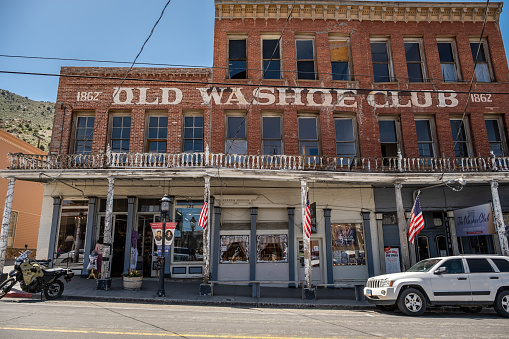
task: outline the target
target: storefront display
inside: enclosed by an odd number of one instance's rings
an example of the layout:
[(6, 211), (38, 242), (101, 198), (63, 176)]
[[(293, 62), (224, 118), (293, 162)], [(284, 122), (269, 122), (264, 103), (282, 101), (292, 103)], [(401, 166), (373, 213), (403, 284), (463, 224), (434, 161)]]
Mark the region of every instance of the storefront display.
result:
[(247, 235), (233, 235), (229, 236), (221, 236), (221, 247), (220, 262), (224, 263), (249, 262), (249, 240)]
[(365, 255), (364, 240), (362, 224), (358, 223), (346, 223), (342, 224), (331, 224), (332, 232), (333, 265), (337, 266), (348, 265), (365, 265)]
[(257, 262), (288, 262), (287, 253), (288, 242), (287, 235), (258, 235), (257, 238)]

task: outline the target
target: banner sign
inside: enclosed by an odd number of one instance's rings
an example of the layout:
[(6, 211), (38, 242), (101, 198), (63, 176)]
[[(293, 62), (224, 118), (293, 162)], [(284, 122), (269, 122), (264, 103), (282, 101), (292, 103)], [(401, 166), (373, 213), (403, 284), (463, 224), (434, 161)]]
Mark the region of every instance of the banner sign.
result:
[(488, 235), (495, 234), (493, 215), (490, 203), (481, 205), (475, 206), (454, 211), (454, 215), (457, 237)]
[[(155, 223), (150, 223), (153, 233), (154, 240), (157, 248), (157, 252), (158, 256), (161, 256), (162, 249), (163, 229), (163, 222), (157, 222)], [(165, 257), (167, 257), (171, 247), (173, 241), (174, 235), (174, 231), (177, 225), (177, 222), (165, 222)]]

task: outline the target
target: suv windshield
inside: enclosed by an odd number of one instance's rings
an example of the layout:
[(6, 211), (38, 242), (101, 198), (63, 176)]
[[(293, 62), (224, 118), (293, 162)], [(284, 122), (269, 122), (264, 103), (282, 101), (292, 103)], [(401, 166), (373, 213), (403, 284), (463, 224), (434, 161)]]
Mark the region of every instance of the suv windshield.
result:
[(409, 269), (408, 268), (407, 272), (427, 272), (441, 260), (442, 259), (426, 259), (428, 260), (424, 260), (417, 263)]

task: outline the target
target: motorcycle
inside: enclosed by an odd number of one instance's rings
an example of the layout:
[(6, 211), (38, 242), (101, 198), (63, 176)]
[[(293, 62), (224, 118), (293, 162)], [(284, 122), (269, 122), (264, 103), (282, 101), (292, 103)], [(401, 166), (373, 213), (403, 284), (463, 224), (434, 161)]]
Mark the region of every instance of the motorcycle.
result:
[(50, 260), (33, 260), (28, 258), (32, 251), (25, 249), (15, 261), (14, 269), (10, 272), (7, 280), (0, 284), (0, 299), (8, 293), (18, 281), (23, 292), (34, 293), (43, 292), (46, 299), (51, 300), (59, 298), (62, 294), (64, 289), (64, 284), (60, 278), (63, 277), (68, 283), (75, 274), (70, 269), (56, 268), (50, 269), (44, 268), (49, 264)]

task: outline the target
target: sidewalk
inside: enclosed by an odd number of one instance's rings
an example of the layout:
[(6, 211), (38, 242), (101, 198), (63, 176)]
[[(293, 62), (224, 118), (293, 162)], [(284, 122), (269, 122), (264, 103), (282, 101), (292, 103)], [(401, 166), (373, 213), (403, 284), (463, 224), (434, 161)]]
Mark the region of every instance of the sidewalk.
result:
[[(112, 278), (111, 290), (96, 290), (96, 280), (77, 277), (73, 278), (71, 282), (65, 284), (62, 300), (80, 300), (118, 302), (193, 305), (229, 306), (303, 308), (342, 309), (371, 309), (375, 307), (365, 300), (359, 301), (355, 300), (354, 290), (347, 288), (321, 288), (316, 291), (317, 300), (302, 300), (301, 288), (273, 287), (261, 286), (261, 298), (251, 298), (251, 286), (215, 285), (214, 290), (214, 296), (200, 296), (198, 291), (202, 280), (165, 279), (165, 297), (157, 297), (158, 285), (158, 278), (144, 278), (141, 291), (129, 291), (123, 289), (123, 283), (121, 278)], [(40, 294), (35, 294), (30, 297), (21, 291), (17, 284), (10, 293), (23, 293), (20, 299), (20, 294), (5, 297), (0, 301), (40, 300)]]

